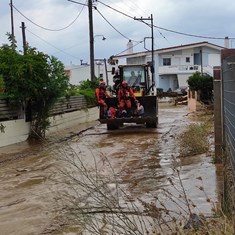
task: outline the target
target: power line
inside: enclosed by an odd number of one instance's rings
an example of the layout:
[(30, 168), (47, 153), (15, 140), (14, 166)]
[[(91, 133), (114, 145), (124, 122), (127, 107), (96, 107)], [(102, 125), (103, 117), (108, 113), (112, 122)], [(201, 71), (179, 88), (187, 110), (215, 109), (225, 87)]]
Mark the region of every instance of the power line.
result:
[(134, 17), (130, 16), (129, 15), (118, 10), (102, 2), (98, 0), (96, 1), (111, 9), (129, 18), (134, 19)]
[[(158, 30), (158, 33), (171, 45), (172, 45), (168, 39), (164, 36), (160, 30)], [(154, 27), (154, 26), (153, 25), (153, 27)]]
[(76, 1), (71, 0), (67, 0), (67, 1), (78, 4), (84, 6), (88, 6), (87, 2), (86, 4), (80, 3)]
[(81, 10), (74, 20), (66, 26), (62, 28), (58, 29), (51, 29), (41, 26), (38, 24), (34, 22), (30, 19), (27, 17), (13, 5), (12, 5), (15, 10), (26, 19), (33, 24), (38, 27), (45, 30), (50, 31), (60, 31), (64, 30), (68, 28), (75, 23), (76, 20), (78, 19), (82, 12), (85, 6), (83, 6)]
[(129, 38), (123, 34), (112, 25), (104, 16), (97, 8), (95, 8), (97, 11), (106, 22), (117, 32), (122, 36), (128, 40), (130, 40), (134, 42), (138, 42), (140, 41), (133, 40)]
[[(182, 35), (192, 37), (202, 38), (211, 39), (220, 40), (224, 40), (224, 37), (218, 37), (206, 36), (193, 34), (185, 33), (174, 30), (169, 29), (162, 27), (154, 25), (153, 26), (153, 27), (166, 31), (173, 33)], [(119, 13), (129, 18), (133, 19), (135, 18), (131, 16), (116, 9), (98, 0), (97, 0), (98, 2), (111, 9), (118, 13)], [(147, 23), (141, 20), (139, 20), (140, 22), (144, 23), (150, 27), (150, 24)], [(234, 37), (230, 37), (230, 39), (235, 39)]]
[(130, 49), (135, 47), (141, 43), (143, 43), (143, 41), (139, 41), (139, 42), (131, 47), (128, 48), (115, 55), (116, 56), (117, 56), (129, 50)]
[[(211, 39), (220, 40), (224, 40), (224, 37), (219, 37), (205, 36), (192, 34), (180, 32), (178, 31), (168, 29), (158, 26), (154, 25), (154, 27), (159, 29), (173, 33), (174, 33), (186, 36), (201, 38)], [(235, 38), (231, 37), (229, 38), (231, 39), (235, 39)]]
[(59, 51), (65, 54), (75, 58), (77, 59), (81, 59), (68, 53), (63, 50), (60, 49), (55, 46), (44, 39), (30, 31), (31, 30), (26, 29), (27, 31), (36, 37), (43, 41), (47, 44)]

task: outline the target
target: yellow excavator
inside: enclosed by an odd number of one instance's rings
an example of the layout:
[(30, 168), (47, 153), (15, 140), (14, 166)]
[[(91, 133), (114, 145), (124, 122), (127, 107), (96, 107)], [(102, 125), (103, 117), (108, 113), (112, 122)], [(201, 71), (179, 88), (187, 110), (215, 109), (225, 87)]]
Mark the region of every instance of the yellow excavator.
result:
[[(154, 81), (150, 79), (150, 65), (146, 64), (142, 64), (140, 65), (119, 65), (118, 70), (114, 76), (114, 80), (113, 95), (111, 98), (106, 98), (107, 110), (111, 107), (117, 109), (119, 105), (118, 100), (117, 94), (120, 87), (123, 81), (126, 81), (129, 87), (131, 87), (133, 91), (136, 98), (144, 108), (144, 112), (141, 116), (129, 115), (131, 116), (121, 117), (117, 116), (113, 118), (109, 118), (108, 115), (105, 116), (100, 112), (99, 122), (107, 124), (107, 129), (110, 130), (118, 129), (120, 127), (125, 123), (145, 124), (146, 128), (156, 128), (158, 123), (158, 114), (157, 91)], [(132, 96), (131, 98), (132, 108), (131, 113), (133, 113), (136, 108), (136, 103)], [(114, 69), (113, 72), (114, 75)]]

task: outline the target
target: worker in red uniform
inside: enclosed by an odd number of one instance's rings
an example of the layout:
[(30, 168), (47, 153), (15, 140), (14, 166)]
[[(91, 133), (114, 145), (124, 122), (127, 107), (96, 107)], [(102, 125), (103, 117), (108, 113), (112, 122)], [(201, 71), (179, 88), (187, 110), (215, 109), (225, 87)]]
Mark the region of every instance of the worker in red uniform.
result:
[(104, 117), (107, 110), (107, 105), (105, 101), (106, 96), (107, 97), (110, 98), (111, 96), (107, 93), (106, 89), (106, 85), (104, 81), (101, 81), (99, 86), (100, 87), (96, 88), (95, 93), (97, 104), (99, 105), (101, 114), (101, 117)]
[(131, 103), (130, 96), (132, 96), (136, 103), (136, 101), (137, 101), (133, 91), (131, 87), (128, 86), (126, 81), (123, 81), (122, 84), (123, 85), (119, 88), (118, 93), (119, 108), (121, 111), (125, 109), (126, 107), (127, 114), (128, 116), (132, 114), (130, 114), (131, 108)]

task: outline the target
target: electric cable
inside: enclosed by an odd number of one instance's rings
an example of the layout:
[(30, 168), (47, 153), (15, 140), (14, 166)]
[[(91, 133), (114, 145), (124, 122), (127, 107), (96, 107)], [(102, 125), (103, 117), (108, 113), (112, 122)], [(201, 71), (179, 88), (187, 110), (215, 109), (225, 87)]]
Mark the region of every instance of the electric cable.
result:
[[(154, 25), (153, 26), (153, 27), (166, 31), (173, 33), (182, 35), (192, 37), (202, 38), (211, 39), (220, 40), (224, 40), (224, 37), (219, 37), (205, 36), (193, 34), (185, 33), (174, 30), (169, 29), (162, 27)], [(116, 9), (104, 3), (99, 0), (97, 0), (98, 2), (111, 9), (129, 18), (133, 19), (135, 18), (131, 16)], [(138, 20), (143, 23), (144, 23), (149, 26), (151, 27), (152, 26), (148, 23), (143, 21), (144, 20)], [(231, 39), (235, 39), (235, 37), (228, 37)]]
[(34, 22), (30, 19), (27, 17), (12, 4), (13, 8), (21, 15), (30, 22), (36, 26), (42, 29), (49, 31), (60, 31), (64, 30), (68, 28), (74, 24), (81, 14), (85, 6), (83, 6), (81, 10), (74, 20), (66, 26), (62, 28), (58, 29), (51, 29), (41, 26), (38, 24)]
[(135, 18), (131, 16), (116, 9), (98, 0), (96, 1), (111, 9), (129, 18), (133, 19)]
[(143, 43), (143, 41), (139, 41), (139, 42), (131, 47), (130, 47), (127, 49), (126, 49), (115, 55), (116, 56), (120, 55), (125, 52), (129, 50), (130, 49), (135, 47), (141, 43)]
[(128, 40), (130, 40), (134, 42), (141, 42), (139, 41), (133, 40), (129, 38), (123, 34), (112, 25), (104, 16), (96, 7), (95, 10), (97, 10), (97, 11), (106, 22), (117, 32), (122, 36)]
[[(173, 33), (174, 33), (186, 36), (201, 38), (211, 39), (220, 40), (224, 40), (224, 37), (219, 37), (205, 36), (192, 34), (186, 33), (181, 32), (169, 29), (164, 28), (159, 26), (153, 25), (153, 27), (166, 31)], [(235, 38), (231, 37), (228, 38), (233, 39), (235, 39)]]
[(26, 29), (27, 31), (28, 32), (35, 36), (36, 37), (43, 41), (47, 44), (59, 51), (65, 54), (75, 58), (77, 59), (81, 59), (68, 53), (63, 50), (60, 49), (55, 46), (39, 36), (30, 31), (31, 30)]

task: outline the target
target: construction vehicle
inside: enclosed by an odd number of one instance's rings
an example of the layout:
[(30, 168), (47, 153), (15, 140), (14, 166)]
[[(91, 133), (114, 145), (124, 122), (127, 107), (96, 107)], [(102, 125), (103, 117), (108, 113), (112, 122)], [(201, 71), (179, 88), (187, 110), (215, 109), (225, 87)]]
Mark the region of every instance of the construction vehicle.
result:
[[(144, 115), (140, 116), (132, 116), (119, 118), (119, 117), (111, 118), (103, 117), (100, 111), (99, 122), (107, 124), (107, 129), (110, 130), (118, 129), (119, 127), (123, 126), (124, 123), (128, 123), (145, 124), (147, 128), (156, 128), (158, 123), (158, 114), (157, 91), (154, 81), (151, 80), (149, 75), (150, 73), (151, 66), (147, 64), (143, 64), (139, 65), (118, 65), (118, 83), (116, 83), (114, 89), (112, 98), (106, 98), (106, 103), (108, 108), (111, 107), (118, 109), (118, 98), (117, 96), (118, 88), (124, 80), (127, 82), (129, 87), (131, 87), (137, 100), (144, 106)], [(135, 109), (136, 107), (133, 97), (130, 97), (132, 105), (132, 109)], [(131, 74), (134, 75), (135, 73), (135, 79), (130, 80)]]

